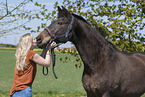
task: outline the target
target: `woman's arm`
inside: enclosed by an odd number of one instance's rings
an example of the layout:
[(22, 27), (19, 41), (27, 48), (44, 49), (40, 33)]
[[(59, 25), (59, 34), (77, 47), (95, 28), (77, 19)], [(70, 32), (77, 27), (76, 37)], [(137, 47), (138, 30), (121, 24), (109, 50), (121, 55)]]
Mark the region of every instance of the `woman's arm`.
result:
[[(45, 67), (49, 67), (50, 65), (51, 57), (50, 59), (51, 56), (49, 52), (49, 49), (46, 54), (46, 55), (45, 59), (36, 53), (32, 58), (31, 61), (32, 59), (35, 63)], [(56, 46), (56, 43), (54, 42), (52, 42), (50, 46), (50, 48), (52, 48)]]
[(46, 55), (45, 59), (36, 53), (32, 58), (31, 60), (35, 62), (35, 63), (45, 67), (49, 67), (50, 66), (50, 62), (51, 58), (49, 57), (51, 57), (49, 53), (49, 49), (46, 54)]

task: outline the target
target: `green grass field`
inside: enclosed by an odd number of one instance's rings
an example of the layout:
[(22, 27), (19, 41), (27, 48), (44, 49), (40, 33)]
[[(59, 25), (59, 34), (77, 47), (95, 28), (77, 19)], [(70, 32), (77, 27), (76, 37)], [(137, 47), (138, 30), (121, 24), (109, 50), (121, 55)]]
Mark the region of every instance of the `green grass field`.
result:
[[(32, 88), (33, 97), (86, 97), (86, 93), (82, 85), (82, 81), (81, 81), (83, 70), (83, 65), (81, 68), (77, 68), (73, 65), (76, 64), (72, 62), (66, 63), (61, 62), (60, 59), (61, 57), (65, 58), (65, 56), (68, 56), (73, 59), (75, 57), (70, 56), (66, 54), (56, 53), (56, 58), (57, 58), (56, 62), (55, 71), (58, 78), (59, 79), (55, 79), (53, 75), (51, 67), (49, 69), (49, 74), (46, 76), (45, 77), (42, 73), (42, 67), (38, 65), (37, 70), (37, 74), (34, 82)], [(4, 49), (0, 48), (0, 97), (9, 97), (9, 93), (13, 80), (14, 73), (15, 59), (14, 55), (15, 53), (15, 49)], [(144, 96), (141, 97), (145, 97), (145, 94)], [(41, 53), (39, 52), (38, 52), (39, 54)]]
[[(35, 80), (32, 87), (33, 95), (33, 97), (71, 97), (82, 97), (86, 95), (86, 93), (83, 88), (81, 78), (82, 78), (83, 66), (81, 68), (77, 68), (75, 67), (73, 62), (65, 63), (64, 64), (61, 60), (60, 62), (60, 57), (63, 57), (68, 56), (72, 58), (74, 58), (66, 54), (56, 53), (56, 58), (57, 58), (56, 62), (55, 71), (58, 78), (59, 79), (55, 79), (52, 72), (52, 67), (49, 68), (49, 74), (46, 76), (45, 77), (42, 73), (42, 67), (38, 65), (37, 66), (37, 72)], [(14, 53), (15, 55), (15, 49), (0, 49), (0, 87), (0, 97), (7, 97), (9, 96), (9, 92), (13, 81), (14, 71), (15, 62), (15, 58)], [(38, 53), (40, 53), (39, 51)]]

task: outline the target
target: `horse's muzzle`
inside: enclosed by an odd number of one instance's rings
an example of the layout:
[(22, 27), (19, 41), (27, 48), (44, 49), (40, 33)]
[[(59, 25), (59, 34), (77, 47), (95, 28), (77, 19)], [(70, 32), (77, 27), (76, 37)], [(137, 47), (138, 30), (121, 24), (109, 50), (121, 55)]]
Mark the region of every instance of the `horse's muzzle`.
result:
[(40, 36), (36, 38), (37, 42), (38, 43), (40, 43), (38, 44), (42, 43), (42, 38)]

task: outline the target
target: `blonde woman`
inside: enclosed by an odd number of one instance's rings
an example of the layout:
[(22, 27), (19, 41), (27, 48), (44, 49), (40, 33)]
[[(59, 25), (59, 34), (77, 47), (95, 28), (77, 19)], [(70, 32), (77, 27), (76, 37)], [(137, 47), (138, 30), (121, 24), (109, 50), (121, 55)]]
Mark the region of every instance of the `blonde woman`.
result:
[[(33, 36), (31, 36), (33, 35), (28, 33), (28, 34), (23, 35), (20, 39), (18, 44), (15, 56), (16, 57), (16, 61), (15, 72), (12, 86), (10, 92), (10, 97), (32, 97), (31, 88), (33, 82), (35, 78), (36, 72), (36, 67), (37, 65), (35, 64), (38, 64), (45, 67), (49, 67), (50, 65), (50, 57), (49, 50), (47, 51), (45, 59), (39, 55), (35, 52), (33, 50), (34, 47), (37, 46), (36, 38), (35, 40)], [(53, 42), (50, 47), (50, 48), (54, 47), (56, 43), (54, 42)]]

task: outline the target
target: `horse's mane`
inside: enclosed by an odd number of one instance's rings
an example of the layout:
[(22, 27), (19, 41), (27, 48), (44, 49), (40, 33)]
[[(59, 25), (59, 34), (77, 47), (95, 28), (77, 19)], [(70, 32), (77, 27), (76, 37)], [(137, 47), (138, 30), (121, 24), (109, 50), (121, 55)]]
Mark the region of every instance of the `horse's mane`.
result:
[(80, 20), (81, 20), (91, 26), (83, 17), (76, 14), (72, 13), (73, 16)]
[[(104, 38), (105, 36), (108, 32), (110, 30), (108, 30), (102, 26), (100, 26), (97, 24), (96, 23), (95, 29), (98, 30), (99, 34), (100, 33)], [(73, 16), (80, 20), (81, 20), (91, 26), (83, 17), (76, 14), (72, 13)], [(107, 40), (107, 42), (113, 46), (116, 50), (118, 50), (115, 45), (110, 42)]]
[[(96, 28), (100, 34), (101, 33), (102, 36), (104, 37), (108, 34), (109, 30), (102, 25), (100, 24), (96, 24), (95, 26), (95, 30)], [(73, 16), (80, 20), (81, 20), (91, 26), (83, 17), (76, 14), (72, 13)], [(93, 28), (94, 28), (94, 27), (93, 26)]]

